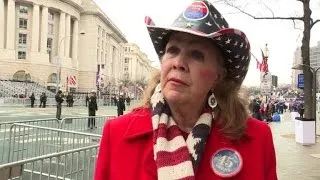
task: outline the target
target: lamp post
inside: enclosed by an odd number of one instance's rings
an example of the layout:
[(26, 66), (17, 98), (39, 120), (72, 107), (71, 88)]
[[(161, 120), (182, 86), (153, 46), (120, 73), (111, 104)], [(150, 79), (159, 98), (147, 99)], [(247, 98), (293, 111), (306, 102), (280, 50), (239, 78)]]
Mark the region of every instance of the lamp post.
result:
[[(313, 68), (310, 66), (303, 64), (298, 64), (294, 66), (293, 65), (292, 69), (297, 70), (303, 70), (303, 67), (307, 67), (313, 74), (313, 89), (312, 93), (313, 99), (313, 117), (315, 121), (315, 128), (317, 127), (316, 124), (317, 120), (316, 122), (316, 94), (317, 82), (316, 77), (317, 73), (320, 68), (320, 66), (315, 68)], [(316, 129), (315, 132), (316, 134)]]
[[(269, 50), (267, 46), (267, 42), (265, 45), (265, 47), (263, 51), (263, 62), (265, 59), (266, 63), (266, 65), (268, 60), (269, 54)], [(268, 92), (266, 95), (266, 103), (268, 103)], [(266, 72), (264, 72), (264, 73), (268, 72), (268, 68)], [(271, 93), (270, 91), (269, 93)]]
[[(58, 50), (58, 54), (56, 58), (57, 68), (57, 73), (56, 88), (56, 93), (58, 92), (59, 88), (60, 81), (61, 71), (61, 62), (60, 51), (62, 42), (67, 38), (73, 37), (74, 36), (78, 36), (76, 35), (68, 35), (70, 36), (66, 36), (62, 38), (61, 39), (59, 43)], [(80, 35), (84, 35), (86, 33), (84, 32), (80, 32)]]

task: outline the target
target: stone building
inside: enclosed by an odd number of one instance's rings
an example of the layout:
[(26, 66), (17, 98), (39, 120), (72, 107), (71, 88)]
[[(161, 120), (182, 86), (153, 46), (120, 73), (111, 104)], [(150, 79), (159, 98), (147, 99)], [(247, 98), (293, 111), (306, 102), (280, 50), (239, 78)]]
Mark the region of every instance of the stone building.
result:
[(66, 90), (67, 88), (72, 91), (88, 91), (96, 88), (98, 79), (100, 85), (109, 82), (118, 82), (123, 73), (124, 53), (123, 43), (127, 43), (126, 38), (108, 17), (101, 10), (92, 0), (0, 0), (0, 76), (5, 79), (24, 80), (30, 80), (35, 81), (49, 89), (56, 90), (57, 79), (60, 79), (59, 88)]

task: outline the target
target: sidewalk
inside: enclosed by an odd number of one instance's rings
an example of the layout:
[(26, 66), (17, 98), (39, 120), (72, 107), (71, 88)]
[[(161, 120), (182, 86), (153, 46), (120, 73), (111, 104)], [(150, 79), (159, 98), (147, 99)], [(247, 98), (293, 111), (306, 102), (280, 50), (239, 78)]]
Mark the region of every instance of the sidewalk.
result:
[(282, 118), (280, 123), (269, 123), (272, 130), (276, 150), (278, 179), (281, 180), (320, 180), (320, 137), (317, 138), (317, 145), (305, 146), (295, 142), (295, 138), (294, 121), (291, 120), (289, 113), (285, 113)]

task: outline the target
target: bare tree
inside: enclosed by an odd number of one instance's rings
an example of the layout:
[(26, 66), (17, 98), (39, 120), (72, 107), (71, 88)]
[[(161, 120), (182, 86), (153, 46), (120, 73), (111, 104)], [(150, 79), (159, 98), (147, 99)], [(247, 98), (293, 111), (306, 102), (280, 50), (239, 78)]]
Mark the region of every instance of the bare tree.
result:
[[(295, 28), (296, 26), (296, 21), (303, 21), (303, 33), (301, 51), (302, 60), (304, 65), (310, 66), (310, 39), (311, 31), (312, 27), (320, 21), (320, 19), (314, 20), (311, 16), (312, 12), (310, 6), (310, 0), (294, 0), (303, 3), (303, 16), (297, 16), (285, 17), (275, 16), (273, 10), (262, 1), (260, 0), (259, 3), (266, 8), (266, 10), (270, 11), (271, 15), (269, 16), (256, 16), (250, 13), (246, 9), (247, 5), (252, 1), (246, 0), (249, 2), (243, 6), (234, 3), (240, 1), (228, 0), (224, 0), (223, 3), (250, 17), (254, 19), (261, 20), (288, 20), (293, 21)], [(305, 110), (305, 118), (309, 119), (313, 118), (312, 93), (312, 72), (305, 66), (303, 70), (304, 76), (304, 88)]]

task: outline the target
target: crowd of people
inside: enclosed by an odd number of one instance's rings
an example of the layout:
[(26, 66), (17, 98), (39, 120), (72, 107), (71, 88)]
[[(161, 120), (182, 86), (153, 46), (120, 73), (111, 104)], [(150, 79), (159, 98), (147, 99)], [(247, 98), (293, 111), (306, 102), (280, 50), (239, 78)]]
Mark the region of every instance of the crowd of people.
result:
[(290, 112), (299, 112), (301, 119), (304, 115), (304, 109), (303, 102), (302, 102), (295, 100), (270, 100), (267, 102), (263, 102), (260, 98), (256, 98), (252, 100), (251, 101), (249, 105), (249, 109), (251, 113), (252, 117), (253, 117), (259, 120), (264, 121), (270, 122), (273, 121), (278, 121), (279, 116), (278, 115), (282, 114), (288, 110)]

